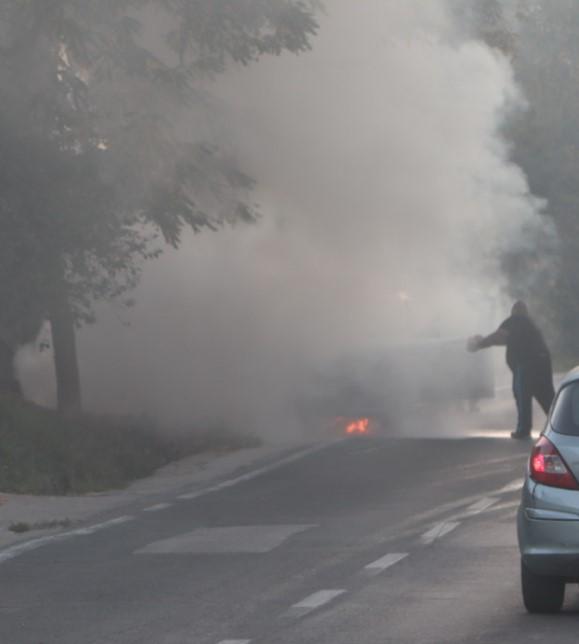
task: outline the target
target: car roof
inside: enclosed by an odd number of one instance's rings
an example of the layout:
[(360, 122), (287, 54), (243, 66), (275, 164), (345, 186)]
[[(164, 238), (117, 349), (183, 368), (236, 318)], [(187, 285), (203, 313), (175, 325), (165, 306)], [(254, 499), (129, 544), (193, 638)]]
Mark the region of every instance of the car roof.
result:
[(560, 384), (559, 389), (571, 383), (575, 382), (579, 382), (579, 365), (566, 374)]

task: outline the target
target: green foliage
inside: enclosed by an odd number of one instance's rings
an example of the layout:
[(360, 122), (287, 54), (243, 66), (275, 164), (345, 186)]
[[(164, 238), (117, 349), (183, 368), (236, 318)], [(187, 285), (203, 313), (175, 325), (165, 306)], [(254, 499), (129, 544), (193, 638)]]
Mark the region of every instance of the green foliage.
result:
[(526, 299), (547, 330), (556, 360), (563, 364), (579, 361), (579, 337), (576, 332), (579, 309), (579, 140), (579, 4), (574, 0), (512, 0), (508, 2), (493, 0), (477, 0), (472, 3), (476, 34), (490, 45), (503, 51), (510, 59), (528, 107), (508, 123), (505, 134), (512, 142), (513, 159), (525, 170), (532, 193), (547, 200), (546, 219), (554, 234), (544, 233), (529, 238), (520, 248), (504, 257), (503, 268), (508, 279), (510, 293), (513, 297)]
[(579, 27), (579, 5), (572, 0), (553, 2), (535, 0), (520, 4), (518, 37), (513, 62), (517, 79), (522, 87), (529, 105), (527, 110), (511, 129), (515, 159), (525, 170), (534, 193), (548, 200), (548, 214), (557, 234), (557, 245), (547, 255), (539, 246), (528, 251), (527, 260), (530, 274), (541, 274), (532, 268), (538, 263), (548, 264), (549, 272), (543, 271), (544, 279), (532, 279), (526, 294), (548, 325), (557, 358), (566, 361), (579, 359), (579, 340), (576, 329), (579, 318), (579, 220), (577, 216), (579, 205), (579, 43), (576, 38)]
[(226, 451), (258, 445), (256, 438), (221, 432), (201, 432), (170, 436), (155, 431), (141, 419), (80, 416), (73, 419), (63, 417), (57, 413), (12, 400), (0, 399), (0, 490), (7, 492), (39, 494), (67, 494), (92, 492), (123, 487), (133, 480), (147, 476), (160, 467), (178, 458), (206, 451)]
[(505, 17), (503, 6), (505, 4), (499, 0), (477, 0), (473, 5), (474, 16), (473, 19), (476, 25), (478, 34), (488, 45), (500, 51), (508, 56), (512, 55), (516, 45), (514, 33)]
[(285, 50), (297, 53), (310, 49), (309, 38), (317, 32), (317, 25), (307, 3), (302, 1), (295, 2), (287, 0), (214, 0), (210, 2), (183, 0), (164, 0), (165, 8), (177, 19), (175, 27), (167, 31), (166, 40), (182, 67), (189, 67), (191, 72), (223, 71), (228, 59), (245, 64), (255, 61), (264, 54), (279, 55)]
[(249, 199), (253, 181), (202, 137), (184, 141), (175, 124), (199, 99), (199, 81), (224, 70), (228, 64), (249, 64), (264, 55), (306, 51), (317, 29), (313, 3), (300, 0), (54, 0), (4, 0), (0, 5), (0, 324), (0, 340), (18, 344), (30, 339), (47, 313), (53, 292), (64, 278), (77, 324), (92, 320), (94, 300), (119, 296), (137, 283), (143, 261), (159, 255), (165, 242), (178, 247), (184, 229), (216, 229), (227, 222), (255, 220), (256, 213)]

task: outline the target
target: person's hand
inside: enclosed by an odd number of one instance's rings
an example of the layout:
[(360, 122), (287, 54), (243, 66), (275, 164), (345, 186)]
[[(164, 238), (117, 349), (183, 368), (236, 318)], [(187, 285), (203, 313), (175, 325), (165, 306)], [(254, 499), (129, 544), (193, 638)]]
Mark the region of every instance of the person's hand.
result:
[(484, 337), (480, 335), (476, 335), (471, 337), (467, 341), (467, 351), (473, 353), (481, 349), (481, 343)]

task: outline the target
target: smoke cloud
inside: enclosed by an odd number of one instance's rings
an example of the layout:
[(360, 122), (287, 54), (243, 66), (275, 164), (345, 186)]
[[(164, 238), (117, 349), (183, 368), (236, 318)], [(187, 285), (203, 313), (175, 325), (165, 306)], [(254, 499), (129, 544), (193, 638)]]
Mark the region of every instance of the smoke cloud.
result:
[[(148, 414), (171, 426), (202, 426), (218, 424), (273, 433), (302, 427), (297, 401), (315, 385), (315, 375), (350, 357), (381, 351), (393, 344), (418, 338), (465, 336), (494, 320), (503, 285), (499, 268), (500, 254), (524, 240), (524, 231), (541, 225), (541, 203), (530, 195), (523, 172), (509, 160), (509, 150), (500, 133), (505, 117), (522, 103), (507, 59), (457, 30), (448, 2), (413, 0), (332, 0), (310, 55), (266, 60), (251, 68), (233, 70), (207, 87), (212, 97), (199, 132), (200, 116), (181, 124), (183, 136), (213, 140), (228, 150), (257, 182), (255, 197), (263, 217), (256, 225), (187, 237), (180, 251), (171, 251), (147, 268), (132, 311), (102, 306), (98, 324), (81, 332), (80, 343), (85, 400), (93, 410)], [(50, 397), (39, 374), (47, 370), (49, 354), (32, 359), (29, 349), (20, 366), (37, 396)]]

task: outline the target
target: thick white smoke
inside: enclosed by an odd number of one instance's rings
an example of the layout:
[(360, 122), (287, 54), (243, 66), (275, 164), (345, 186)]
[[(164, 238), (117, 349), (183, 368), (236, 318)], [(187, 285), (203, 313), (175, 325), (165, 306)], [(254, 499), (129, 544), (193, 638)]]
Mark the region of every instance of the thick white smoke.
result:
[(206, 132), (184, 125), (184, 135), (217, 136), (259, 182), (256, 197), (264, 217), (258, 225), (189, 237), (183, 247), (148, 267), (133, 311), (114, 314), (103, 309), (99, 323), (80, 334), (85, 399), (93, 409), (148, 413), (170, 424), (216, 423), (265, 430), (297, 423), (294, 404), (315, 371), (341, 357), (379, 349), (408, 337), (466, 335), (478, 329), (502, 287), (497, 262), (501, 250), (517, 242), (524, 227), (538, 225), (538, 207), (519, 168), (510, 163), (500, 125), (519, 100), (508, 61), (480, 42), (470, 41), (456, 32), (447, 3), (442, 0), (331, 0), (311, 55), (270, 59), (248, 69), (235, 69), (211, 86), (214, 102)]

